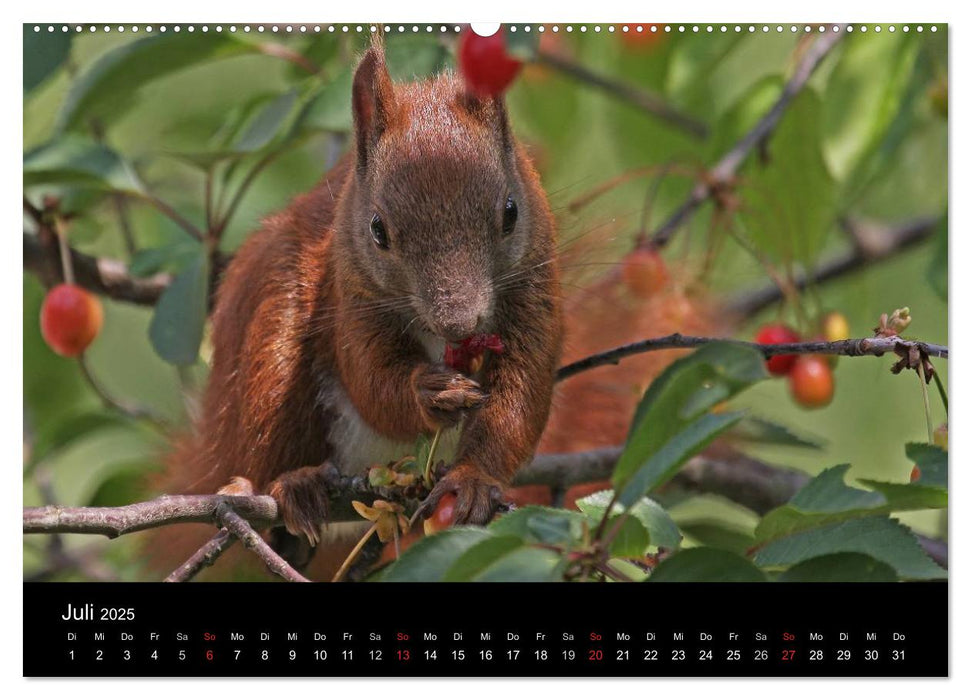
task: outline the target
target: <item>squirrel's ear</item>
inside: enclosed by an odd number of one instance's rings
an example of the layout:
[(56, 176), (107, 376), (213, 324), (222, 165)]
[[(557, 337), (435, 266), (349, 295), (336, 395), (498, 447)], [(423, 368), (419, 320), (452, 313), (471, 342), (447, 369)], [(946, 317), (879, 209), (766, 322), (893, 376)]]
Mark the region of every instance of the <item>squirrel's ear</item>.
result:
[(352, 90), (352, 105), (359, 166), (365, 166), (370, 152), (387, 126), (390, 115), (394, 108), (394, 95), (392, 83), (385, 64), (383, 50), (373, 45), (364, 55), (355, 72)]

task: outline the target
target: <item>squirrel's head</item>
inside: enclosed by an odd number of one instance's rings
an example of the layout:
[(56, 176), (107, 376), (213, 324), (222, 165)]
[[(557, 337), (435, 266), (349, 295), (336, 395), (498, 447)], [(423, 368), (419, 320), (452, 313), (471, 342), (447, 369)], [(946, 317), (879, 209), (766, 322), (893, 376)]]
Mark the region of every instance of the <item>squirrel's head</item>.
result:
[(419, 320), (431, 332), (452, 342), (491, 329), (497, 293), (516, 266), (531, 249), (542, 196), (522, 176), (524, 167), (509, 131), (502, 99), (479, 98), (466, 93), (461, 80), (448, 73), (419, 83), (392, 84), (380, 48), (371, 48), (363, 57), (354, 76), (352, 99), (355, 131), (356, 165), (350, 210), (345, 211), (343, 231), (356, 267), (362, 271), (380, 295), (409, 299), (407, 314)]

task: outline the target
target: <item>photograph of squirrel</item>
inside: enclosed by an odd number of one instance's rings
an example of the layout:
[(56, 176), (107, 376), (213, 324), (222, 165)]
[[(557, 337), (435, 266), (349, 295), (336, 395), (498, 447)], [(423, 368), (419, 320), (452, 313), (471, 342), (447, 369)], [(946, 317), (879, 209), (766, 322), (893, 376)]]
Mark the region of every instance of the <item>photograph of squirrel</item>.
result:
[[(656, 353), (570, 382), (572, 393), (559, 396), (557, 418), (547, 427), (566, 324), (571, 327), (567, 359), (629, 340), (643, 330), (647, 301), (631, 299), (614, 276), (570, 300), (560, 291), (560, 256), (553, 214), (530, 158), (512, 134), (502, 99), (468, 93), (460, 77), (447, 72), (423, 82), (396, 84), (390, 78), (380, 43), (363, 54), (352, 80), (354, 146), (310, 193), (296, 197), (286, 209), (267, 218), (235, 255), (220, 284), (213, 315), (211, 374), (194, 432), (178, 446), (164, 490), (174, 494), (252, 491), (276, 498), (286, 527), (274, 530), (270, 543), (298, 566), (307, 563), (327, 521), (327, 502), (318, 467), (328, 462), (343, 473), (358, 473), (409, 454), (419, 436), (445, 429), (437, 456), (452, 466), (421, 506), (429, 514), (445, 493), (455, 494), (455, 523), (485, 524), (505, 501), (512, 476), (538, 451), (566, 451), (621, 443), (640, 391), (668, 353)], [(505, 351), (490, 354), (475, 376), (467, 376), (443, 365), (444, 346), (481, 333), (498, 334)], [(517, 489), (517, 502), (543, 502), (542, 488)], [(179, 547), (166, 539), (170, 556)]]

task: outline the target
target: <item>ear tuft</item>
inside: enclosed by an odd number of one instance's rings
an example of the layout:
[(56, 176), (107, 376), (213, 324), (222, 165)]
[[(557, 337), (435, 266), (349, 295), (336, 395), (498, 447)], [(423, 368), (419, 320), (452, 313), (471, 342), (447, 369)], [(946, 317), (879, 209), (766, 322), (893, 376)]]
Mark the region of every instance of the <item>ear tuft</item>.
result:
[(389, 123), (390, 116), (394, 109), (394, 95), (393, 86), (385, 64), (383, 48), (379, 46), (371, 46), (363, 56), (354, 75), (352, 91), (352, 103), (359, 167), (366, 167), (369, 155)]
[(459, 105), (473, 118), (492, 127), (495, 131), (504, 148), (511, 149), (512, 142), (504, 100), (501, 96), (493, 97), (485, 97), (464, 88), (458, 95), (457, 100)]

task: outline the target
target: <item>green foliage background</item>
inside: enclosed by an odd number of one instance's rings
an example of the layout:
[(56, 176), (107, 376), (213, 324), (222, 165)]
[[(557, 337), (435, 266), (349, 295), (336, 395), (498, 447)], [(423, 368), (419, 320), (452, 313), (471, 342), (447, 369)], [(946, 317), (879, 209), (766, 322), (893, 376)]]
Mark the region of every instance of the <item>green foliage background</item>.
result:
[[(95, 33), (38, 35), (25, 26), (24, 150), (26, 195), (34, 201), (51, 192), (80, 214), (71, 227), (71, 243), (86, 253), (128, 259), (115, 209), (101, 181), (136, 193), (128, 207), (139, 251), (131, 262), (144, 275), (161, 268), (182, 275), (191, 291), (191, 269), (200, 260), (198, 244), (136, 194), (149, 190), (199, 226), (204, 219), (204, 170), (218, 160), (230, 186), (238, 185), (246, 168), (270, 152), (279, 154), (253, 183), (227, 228), (221, 247), (232, 252), (262, 218), (314, 184), (346, 145), (351, 67), (368, 39), (355, 34), (168, 34)], [(530, 66), (507, 94), (511, 124), (533, 150), (565, 237), (611, 221), (619, 232), (599, 259), (620, 259), (638, 229), (648, 191), (657, 186), (647, 223), (659, 225), (689, 191), (690, 177), (636, 179), (615, 188), (575, 217), (564, 212), (566, 202), (615, 175), (647, 164), (696, 168), (713, 162), (756, 121), (777, 96), (800, 53), (800, 35), (720, 32), (667, 35), (648, 46), (632, 46), (615, 34), (560, 34), (548, 47), (593, 70), (654, 92), (710, 127), (703, 141), (556, 71)], [(835, 223), (839, 216), (857, 216), (891, 224), (946, 213), (948, 185), (946, 93), (947, 30), (853, 34), (837, 46), (790, 108), (768, 146), (768, 161), (753, 157), (742, 170), (740, 226), (753, 246), (782, 267), (808, 266), (849, 245)], [(68, 505), (121, 504), (149, 496), (143, 476), (158, 467), (166, 443), (155, 431), (105, 410), (72, 361), (55, 356), (40, 338), (38, 319), (44, 289), (33, 276), (24, 274), (25, 506), (42, 503), (34, 475), (39, 468), (51, 476), (56, 501)], [(822, 411), (804, 412), (790, 401), (784, 381), (763, 381), (731, 402), (824, 441), (819, 451), (758, 444), (752, 454), (815, 474), (835, 464), (851, 463), (848, 480), (907, 481), (912, 464), (902, 444), (927, 440), (917, 379), (891, 376), (887, 359), (860, 358), (838, 363), (834, 404)], [(173, 423), (186, 422), (195, 391), (205, 382), (206, 341), (196, 361), (193, 341), (182, 347), (150, 340), (153, 310), (105, 300), (105, 328), (88, 353), (92, 370), (112, 396), (150, 409)], [(908, 335), (947, 344), (946, 232), (939, 239), (807, 293), (809, 310), (837, 308), (848, 317), (855, 338), (869, 334), (880, 313), (909, 305), (915, 318)], [(105, 144), (127, 164), (110, 163), (86, 183), (27, 165), (52, 148), (57, 159), (71, 139), (91, 140), (92, 122), (104, 132)], [(388, 37), (388, 62), (396, 80), (420, 77), (454, 64), (454, 50), (435, 33)], [(766, 273), (735, 241), (725, 240), (707, 283), (717, 295), (765, 284)], [(713, 518), (747, 533), (755, 528), (756, 516), (721, 499), (698, 497), (672, 505), (670, 513), (679, 525)], [(700, 214), (665, 255), (699, 260), (706, 250), (707, 213)], [(104, 549), (106, 561), (123, 578), (141, 576), (133, 547), (123, 538)], [(946, 535), (946, 510), (917, 510), (900, 515), (901, 521), (931, 535)], [(286, 46), (321, 67), (316, 76), (260, 49), (267, 42)], [(44, 557), (40, 538), (25, 538), (25, 576), (35, 571)], [(781, 313), (774, 307), (737, 332), (749, 338), (757, 324)], [(180, 301), (175, 318), (191, 328), (193, 316)], [(946, 421), (941, 403), (931, 396), (934, 423)], [(91, 544), (83, 537), (66, 537), (69, 548)], [(947, 362), (936, 364), (946, 382)]]

